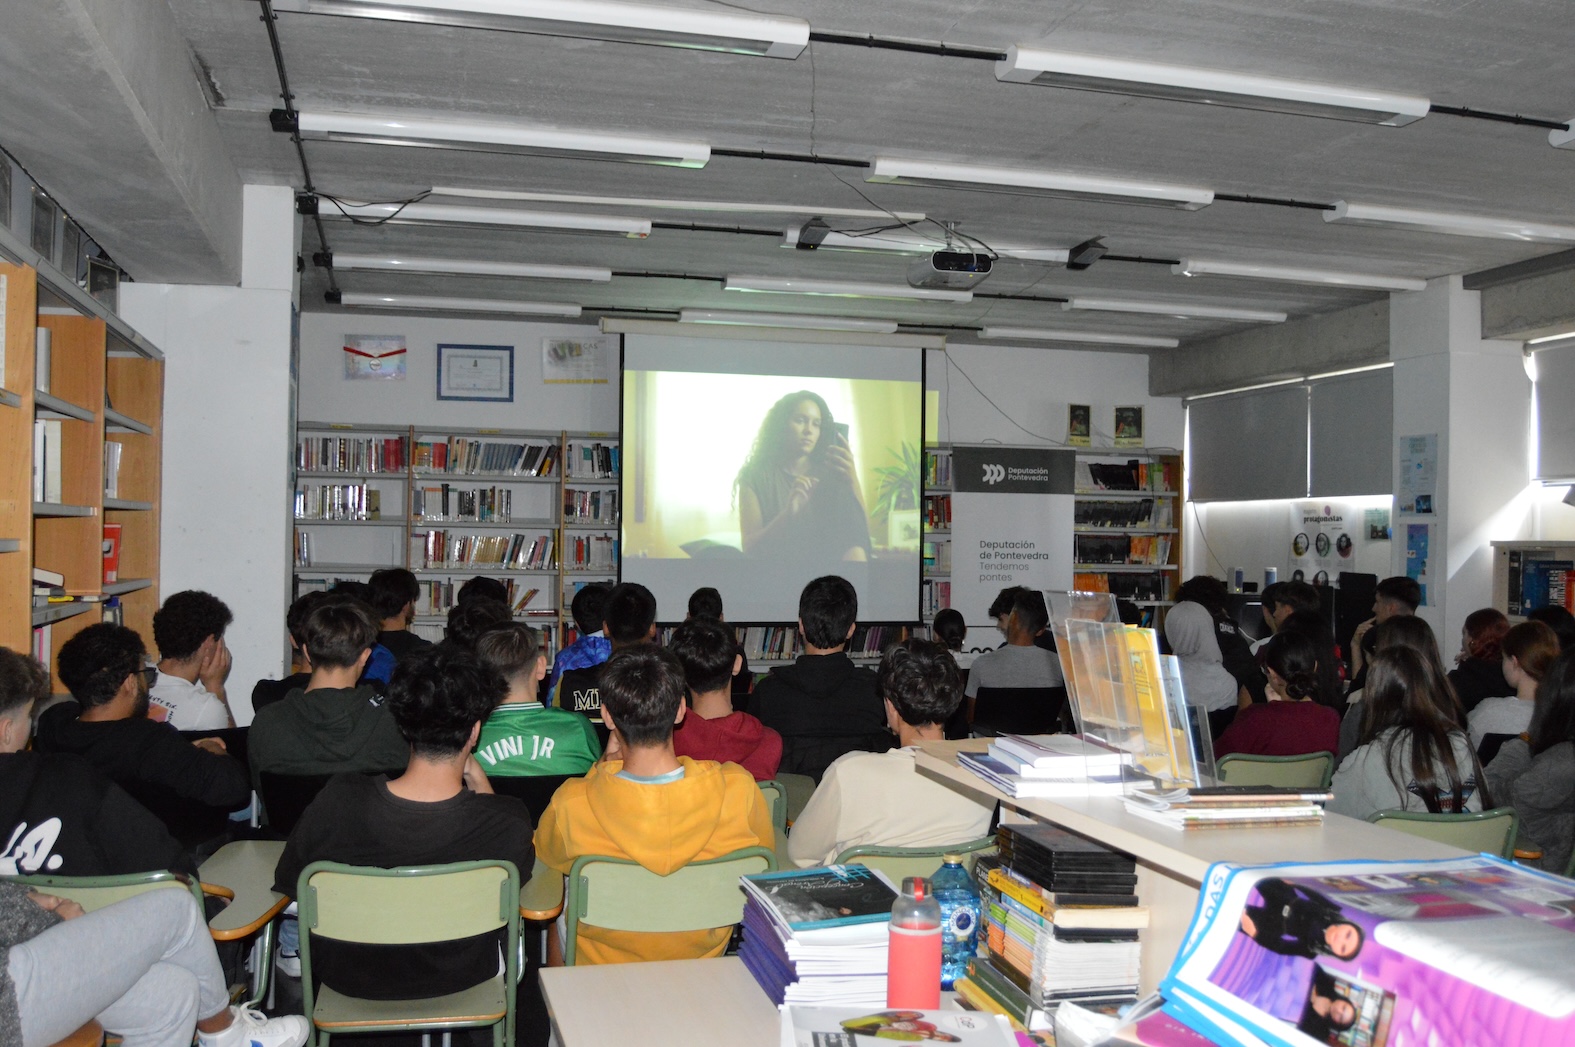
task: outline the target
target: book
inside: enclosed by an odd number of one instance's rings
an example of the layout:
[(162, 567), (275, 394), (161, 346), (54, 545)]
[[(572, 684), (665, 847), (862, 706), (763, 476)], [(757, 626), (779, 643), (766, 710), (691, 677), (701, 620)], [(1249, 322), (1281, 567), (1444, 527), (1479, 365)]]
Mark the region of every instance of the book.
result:
[(758, 900), (769, 919), (790, 934), (798, 936), (810, 931), (864, 924), (888, 924), (898, 893), (879, 870), (856, 864), (763, 873), (742, 878), (743, 887), (750, 896)]
[(1130, 755), (1090, 739), (1068, 734), (1042, 735), (1018, 735), (1008, 734), (1000, 737), (991, 745), (1014, 755), (1025, 764), (1041, 770), (1068, 768), (1117, 768), (1131, 762)]
[(1120, 775), (1048, 777), (1027, 777), (1019, 775), (1010, 767), (986, 754), (958, 752), (958, 763), (1013, 798), (1045, 798), (1091, 796), (1120, 796), (1124, 789), (1124, 782)]
[(813, 1007), (790, 1005), (781, 1010), (781, 1047), (858, 1047), (862, 1044), (895, 1040), (934, 1040), (969, 1047), (1016, 1047), (1018, 1041), (1005, 1017), (997, 1014), (956, 1010), (898, 1010), (861, 1007)]
[(122, 524), (107, 522), (103, 524), (102, 554), (103, 560), (103, 583), (117, 583), (121, 551)]

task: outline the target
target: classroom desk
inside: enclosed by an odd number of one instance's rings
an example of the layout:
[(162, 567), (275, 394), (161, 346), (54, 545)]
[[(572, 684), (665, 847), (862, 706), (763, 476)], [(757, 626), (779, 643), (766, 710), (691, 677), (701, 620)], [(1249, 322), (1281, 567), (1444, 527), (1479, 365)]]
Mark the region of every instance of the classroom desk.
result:
[(560, 1047), (603, 1047), (610, 1044), (637, 1043), (644, 1047), (776, 1047), (780, 1040), (778, 1011), (737, 957), (549, 968), (540, 971), (544, 997)]
[(1000, 801), (1007, 810), (1066, 829), (1137, 858), (1139, 900), (1150, 909), (1151, 926), (1142, 933), (1143, 949), (1141, 990), (1152, 991), (1169, 969), (1196, 908), (1199, 888), (1210, 864), (1223, 861), (1246, 865), (1362, 859), (1388, 860), (1462, 857), (1463, 850), (1336, 814), (1326, 814), (1322, 826), (1241, 829), (1177, 830), (1128, 814), (1120, 797), (1090, 797), (1051, 799), (1011, 799), (956, 762), (958, 750), (985, 751), (989, 739), (970, 740), (922, 743), (915, 764), (920, 773), (987, 802)]

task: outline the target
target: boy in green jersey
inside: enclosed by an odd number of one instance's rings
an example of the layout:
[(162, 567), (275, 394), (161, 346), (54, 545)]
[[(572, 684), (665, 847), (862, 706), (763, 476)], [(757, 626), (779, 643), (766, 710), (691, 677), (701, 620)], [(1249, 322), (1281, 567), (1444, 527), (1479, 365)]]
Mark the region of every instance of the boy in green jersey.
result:
[(589, 718), (570, 711), (545, 707), (537, 699), (539, 683), (546, 675), (547, 661), (536, 630), (520, 622), (489, 627), (476, 641), (476, 652), (481, 661), (502, 675), (510, 688), (507, 696), (483, 724), (474, 755), (488, 776), (516, 777), (583, 774), (601, 757), (601, 747)]

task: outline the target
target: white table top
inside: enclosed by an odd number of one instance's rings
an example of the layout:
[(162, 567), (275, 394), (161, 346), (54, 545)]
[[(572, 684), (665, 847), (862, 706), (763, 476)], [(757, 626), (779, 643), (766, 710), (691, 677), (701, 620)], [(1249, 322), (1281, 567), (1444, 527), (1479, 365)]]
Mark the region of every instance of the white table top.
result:
[(561, 1047), (605, 1047), (612, 1044), (635, 1043), (645, 1047), (775, 1047), (780, 1041), (778, 1011), (737, 957), (548, 968), (539, 971), (545, 998)]

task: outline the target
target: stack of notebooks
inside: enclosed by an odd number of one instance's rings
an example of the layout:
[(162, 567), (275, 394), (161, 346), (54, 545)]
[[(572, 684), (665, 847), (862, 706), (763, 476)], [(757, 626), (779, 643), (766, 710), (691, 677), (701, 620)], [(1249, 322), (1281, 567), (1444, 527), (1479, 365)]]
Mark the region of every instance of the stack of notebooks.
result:
[(1244, 785), (1223, 785), (1161, 792), (1139, 789), (1123, 800), (1129, 813), (1179, 829), (1268, 827), (1280, 826), (1321, 825), (1326, 804), (1334, 795), (1326, 790)]
[(880, 1007), (886, 999), (888, 924), (898, 894), (881, 874), (858, 864), (758, 874), (741, 880), (747, 895), (742, 922), (744, 937), (738, 955), (774, 1003)]
[(964, 997), (1009, 1015), (1028, 1029), (1048, 1028), (1049, 1014), (1059, 1002), (1070, 1000), (1089, 1007), (1114, 1008), (1136, 1000), (1140, 961), (1139, 931), (1148, 925), (1148, 909), (1137, 906), (1135, 860), (1063, 830), (1043, 824), (1001, 825), (998, 858), (981, 858), (975, 868), (984, 904), (985, 944), (958, 988)]
[(992, 741), (986, 754), (958, 752), (958, 763), (1013, 798), (1043, 798), (1069, 796), (1121, 795), (1123, 789), (1123, 768), (1131, 763), (1131, 755), (1073, 735), (1004, 735)]

